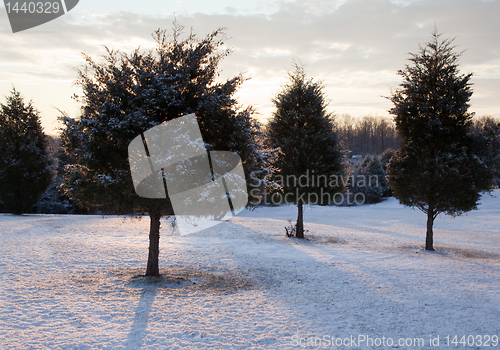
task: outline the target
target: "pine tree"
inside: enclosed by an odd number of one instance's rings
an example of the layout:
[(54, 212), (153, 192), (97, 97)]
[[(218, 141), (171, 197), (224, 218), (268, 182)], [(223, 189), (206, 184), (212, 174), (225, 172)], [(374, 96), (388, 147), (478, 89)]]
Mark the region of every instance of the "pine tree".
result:
[(351, 180), (352, 181), (350, 189), (352, 190), (353, 194), (362, 193), (364, 198), (364, 203), (369, 204), (380, 202), (389, 188), (386, 176), (387, 175), (381, 161), (378, 157), (367, 155), (353, 170)]
[(164, 30), (158, 30), (152, 35), (157, 43), (156, 50), (144, 53), (137, 50), (128, 55), (107, 49), (104, 63), (98, 63), (85, 54), (86, 65), (79, 73), (78, 84), (82, 87), (84, 94), (79, 100), (83, 104), (81, 117), (76, 120), (63, 115), (64, 129), (62, 135), (62, 142), (70, 159), (66, 168), (64, 188), (66, 194), (80, 205), (118, 211), (122, 213), (150, 213), (150, 245), (146, 276), (159, 276), (158, 260), (160, 220), (162, 216), (173, 214), (170, 200), (140, 198), (134, 191), (128, 160), (128, 145), (136, 136), (161, 123), (192, 113), (196, 114), (207, 150), (223, 150), (236, 152), (241, 156), (244, 168), (249, 171), (259, 167), (258, 145), (256, 141), (258, 133), (258, 124), (252, 116), (253, 107), (241, 108), (233, 96), (245, 79), (240, 75), (221, 83), (217, 81), (219, 62), (231, 52), (223, 49), (225, 35), (220, 28), (201, 40), (192, 33), (185, 39), (181, 40), (183, 28), (175, 22), (172, 37)]
[(474, 119), (469, 135), (472, 140), (474, 154), (481, 158), (492, 173), (493, 181), (493, 185), (496, 186), (500, 185), (500, 121), (488, 116)]
[(333, 116), (326, 111), (327, 103), (324, 96), (322, 83), (307, 78), (302, 66), (296, 64), (294, 70), (288, 72), (289, 81), (276, 96), (273, 100), (275, 110), (268, 126), (268, 134), (271, 145), (281, 150), (274, 164), (277, 170), (274, 175), (274, 179), (281, 187), (282, 194), (288, 204), (292, 198), (298, 207), (298, 216), (295, 228), (297, 238), (304, 238), (303, 215), (303, 205), (309, 203), (328, 204), (332, 197), (342, 188), (337, 184), (332, 184), (329, 176), (341, 174), (343, 170), (342, 160), (343, 155), (340, 149), (339, 140), (334, 130)]
[(454, 53), (453, 40), (440, 41), (440, 34), (435, 30), (432, 35), (432, 40), (419, 50), (419, 54), (411, 54), (410, 60), (413, 64), (397, 72), (403, 79), (402, 87), (389, 98), (395, 105), (389, 112), (394, 115), (398, 132), (402, 140), (401, 148), (391, 160), (388, 169), (389, 180), (395, 196), (403, 205), (420, 208), (427, 216), (426, 250), (433, 250), (433, 224), (436, 217), (441, 213), (456, 215), (475, 209), (481, 192), (490, 188), (491, 174), (481, 159), (474, 154), (471, 139), (467, 136), (473, 114), (468, 111), (472, 90), (470, 80), (473, 74), (460, 74), (458, 61), (461, 53)]
[(47, 150), (47, 141), (42, 128), (39, 113), (33, 106), (32, 102), (25, 104), (24, 100), (20, 93), (14, 88), (6, 100), (6, 104), (1, 104), (0, 119), (0, 199), (3, 203), (6, 211), (19, 215), (29, 212), (52, 182), (54, 174), (52, 162)]

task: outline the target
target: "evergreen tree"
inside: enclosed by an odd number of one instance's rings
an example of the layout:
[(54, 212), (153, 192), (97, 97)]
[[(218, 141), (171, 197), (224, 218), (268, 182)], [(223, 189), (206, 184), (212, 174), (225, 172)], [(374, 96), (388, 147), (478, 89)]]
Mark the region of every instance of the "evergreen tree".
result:
[(366, 204), (376, 203), (380, 202), (387, 192), (389, 187), (386, 177), (386, 173), (381, 160), (377, 157), (367, 155), (353, 170), (351, 180), (352, 180), (351, 189), (353, 194), (362, 193)]
[(32, 102), (25, 104), (24, 100), (20, 93), (14, 88), (6, 100), (6, 104), (1, 104), (0, 117), (0, 199), (3, 203), (6, 211), (19, 215), (30, 211), (37, 202), (53, 180), (53, 166), (47, 150), (47, 141), (42, 128), (39, 113), (33, 106)]
[(392, 148), (387, 148), (380, 156), (379, 158), (386, 176), (385, 175), (387, 186), (385, 191), (383, 194), (384, 197), (391, 197), (394, 195), (393, 194), (388, 182), (387, 177), (388, 168), (390, 160), (395, 154), (396, 150)]
[(402, 140), (401, 148), (391, 160), (388, 169), (389, 180), (395, 196), (402, 204), (418, 208), (427, 214), (426, 250), (433, 250), (433, 224), (436, 217), (443, 212), (452, 215), (457, 215), (477, 208), (477, 204), (481, 192), (490, 188), (491, 174), (482, 160), (474, 154), (471, 139), (467, 136), (473, 114), (468, 111), (472, 90), (470, 80), (473, 74), (460, 74), (458, 61), (461, 53), (454, 53), (453, 40), (440, 41), (440, 34), (435, 30), (432, 35), (432, 40), (419, 50), (419, 54), (411, 54), (410, 60), (413, 64), (397, 72), (403, 79), (402, 87), (389, 98), (395, 105), (389, 112), (394, 115), (398, 132)]
[(492, 184), (495, 186), (500, 186), (500, 122), (492, 117), (482, 117), (477, 119), (474, 119), (469, 136), (472, 140), (473, 144), (474, 154), (481, 158), (491, 172), (494, 179)]
[(395, 149), (391, 148), (387, 148), (380, 156), (380, 160), (383, 167), (385, 172), (387, 172), (387, 168), (391, 158), (395, 155), (396, 151)]
[(83, 104), (81, 117), (76, 120), (63, 115), (64, 129), (62, 135), (62, 142), (71, 159), (67, 160), (64, 188), (67, 195), (81, 205), (117, 211), (123, 213), (150, 213), (150, 245), (146, 276), (159, 276), (158, 258), (159, 254), (159, 233), (161, 216), (173, 214), (170, 200), (140, 198), (134, 191), (128, 160), (128, 145), (136, 136), (157, 125), (190, 113), (196, 113), (207, 150), (223, 150), (236, 152), (241, 156), (246, 172), (259, 167), (258, 145), (256, 141), (259, 126), (252, 116), (254, 109), (238, 107), (234, 94), (245, 79), (240, 75), (221, 83), (217, 81), (219, 62), (231, 52), (222, 49), (225, 36), (220, 28), (203, 39), (199, 39), (192, 33), (181, 41), (182, 27), (175, 22), (171, 38), (164, 29), (156, 31), (152, 36), (157, 43), (156, 50), (143, 53), (138, 49), (128, 55), (112, 50), (107, 50), (104, 63), (98, 63), (85, 54), (86, 65), (79, 73), (78, 83), (82, 88), (85, 95), (78, 100)]
[(268, 134), (271, 145), (281, 150), (274, 164), (276, 168), (274, 179), (280, 186), (286, 202), (294, 201), (298, 206), (298, 216), (295, 228), (297, 238), (304, 238), (303, 215), (303, 205), (307, 203), (329, 204), (331, 197), (341, 189), (340, 185), (330, 182), (330, 176), (342, 173), (343, 169), (342, 158), (338, 137), (334, 130), (333, 116), (326, 111), (327, 104), (323, 91), (323, 84), (307, 78), (302, 66), (295, 65), (295, 69), (288, 72), (289, 81), (276, 96), (273, 100), (275, 110), (268, 126)]

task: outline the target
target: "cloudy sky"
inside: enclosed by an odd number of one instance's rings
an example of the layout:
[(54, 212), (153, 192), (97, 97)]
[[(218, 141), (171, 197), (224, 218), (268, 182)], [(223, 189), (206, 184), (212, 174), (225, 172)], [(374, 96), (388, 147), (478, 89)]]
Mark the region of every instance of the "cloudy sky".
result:
[(500, 7), (500, 0), (305, 0), (254, 0), (250, 1), (162, 0), (80, 0), (79, 4), (69, 13), (53, 21), (32, 29), (13, 34), (3, 4), (0, 11), (0, 102), (4, 103), (13, 85), (41, 111), (43, 124), (47, 132), (54, 134), (58, 127), (56, 107), (75, 117), (79, 115), (79, 105), (70, 97), (80, 91), (74, 84), (79, 66), (83, 63), (82, 51), (96, 58), (104, 54), (104, 45), (129, 52), (138, 47), (149, 50), (154, 44), (150, 34), (157, 28), (171, 29), (174, 18), (188, 29), (202, 37), (219, 27), (225, 27), (229, 39), (226, 44), (235, 51), (221, 63), (221, 80), (242, 72), (249, 79), (238, 92), (239, 103), (256, 105), (263, 120), (271, 115), (273, 108), (271, 100), (286, 80), (286, 73), (295, 59), (305, 63), (307, 75), (323, 81), (332, 112), (360, 117), (365, 115), (386, 116), (391, 104), (385, 97), (401, 82), (396, 70), (404, 68), (410, 52), (417, 52), (419, 44), (427, 42), (435, 25), (445, 38), (454, 38), (459, 51), (465, 50), (461, 60), (462, 72), (474, 72), (474, 93), (470, 107), (478, 116), (489, 115), (500, 117)]

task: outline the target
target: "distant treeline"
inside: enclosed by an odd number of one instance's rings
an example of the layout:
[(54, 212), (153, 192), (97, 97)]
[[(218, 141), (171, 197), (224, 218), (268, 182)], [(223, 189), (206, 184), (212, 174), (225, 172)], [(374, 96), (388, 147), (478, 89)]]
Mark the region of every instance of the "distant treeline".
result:
[[(359, 155), (363, 156), (372, 155), (380, 155), (388, 149), (398, 150), (400, 141), (401, 141), (397, 133), (395, 124), (391, 117), (372, 116), (370, 115), (358, 118), (344, 114), (336, 117), (336, 130), (340, 138), (344, 144), (350, 155)], [(499, 124), (500, 120), (490, 116), (474, 117), (471, 128), (471, 133), (484, 133), (489, 128), (495, 128)]]
[(359, 118), (354, 118), (349, 115), (344, 114), (336, 118), (336, 126), (338, 135), (352, 155), (381, 155), (387, 148), (398, 149), (400, 140), (397, 134), (394, 122), (390, 117), (367, 116)]

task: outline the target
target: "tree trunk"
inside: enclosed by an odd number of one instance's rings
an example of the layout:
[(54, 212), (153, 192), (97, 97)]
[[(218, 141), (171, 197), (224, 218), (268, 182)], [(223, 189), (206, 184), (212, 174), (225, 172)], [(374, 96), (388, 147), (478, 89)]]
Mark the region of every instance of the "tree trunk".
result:
[(434, 214), (434, 210), (430, 207), (427, 212), (427, 226), (426, 241), (425, 250), (434, 251), (433, 244), (433, 228)]
[(149, 244), (149, 250), (148, 261), (147, 265), (146, 276), (159, 276), (159, 242), (160, 234), (159, 236), (160, 227), (160, 223), (161, 215), (159, 211), (155, 211), (150, 213), (150, 221)]
[(302, 200), (299, 199), (298, 204), (298, 216), (296, 226), (296, 237), (299, 238), (303, 239), (304, 237), (303, 218), (303, 205)]

